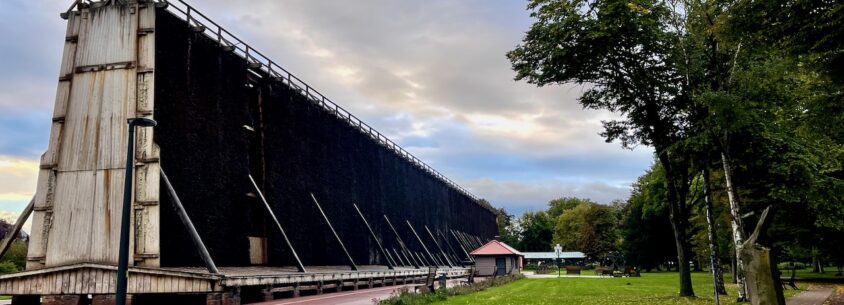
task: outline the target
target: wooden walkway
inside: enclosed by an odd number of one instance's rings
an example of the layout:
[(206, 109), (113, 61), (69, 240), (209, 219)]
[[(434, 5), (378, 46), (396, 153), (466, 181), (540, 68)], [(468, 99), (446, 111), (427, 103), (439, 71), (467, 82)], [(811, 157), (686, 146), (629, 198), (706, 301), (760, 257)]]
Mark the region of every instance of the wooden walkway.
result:
[(810, 289), (800, 293), (786, 300), (786, 305), (821, 305), (832, 295), (834, 291), (833, 287), (824, 286)]

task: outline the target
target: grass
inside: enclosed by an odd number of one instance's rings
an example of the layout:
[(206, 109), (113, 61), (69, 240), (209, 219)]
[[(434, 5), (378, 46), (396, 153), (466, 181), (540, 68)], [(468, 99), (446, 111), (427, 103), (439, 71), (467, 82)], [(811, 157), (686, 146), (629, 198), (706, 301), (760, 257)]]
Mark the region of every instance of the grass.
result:
[[(693, 273), (692, 280), (697, 298), (676, 297), (679, 285), (677, 273), (664, 272), (662, 273), (643, 273), (641, 278), (565, 278), (523, 279), (501, 286), (488, 289), (475, 293), (451, 297), (444, 301), (432, 303), (441, 305), (458, 304), (624, 304), (655, 304), (713, 304), (713, 288), (710, 274), (701, 272)], [(736, 288), (735, 284), (727, 284), (729, 296), (721, 296), (721, 304), (735, 304)], [(786, 297), (792, 296), (799, 291), (785, 290)], [(807, 285), (802, 283), (798, 285), (804, 290)]]
[(484, 290), (493, 287), (504, 285), (524, 278), (523, 274), (511, 276), (501, 277), (479, 282), (469, 285), (458, 286), (446, 289), (442, 288), (436, 289), (435, 293), (423, 293), (405, 292), (377, 303), (381, 305), (418, 305), (429, 304), (444, 300), (454, 296), (468, 294)]

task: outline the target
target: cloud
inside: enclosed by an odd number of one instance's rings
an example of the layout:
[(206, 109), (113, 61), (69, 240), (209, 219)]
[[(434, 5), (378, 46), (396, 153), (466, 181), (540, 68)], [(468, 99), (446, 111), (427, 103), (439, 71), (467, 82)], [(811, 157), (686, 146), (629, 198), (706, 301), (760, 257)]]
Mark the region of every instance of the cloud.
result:
[(617, 199), (626, 198), (631, 190), (630, 186), (623, 186), (611, 185), (600, 182), (585, 182), (587, 183), (548, 180), (535, 182), (507, 181), (488, 179), (467, 180), (466, 184), (469, 188), (490, 198), (495, 198), (499, 206), (504, 206), (509, 213), (518, 215), (526, 211), (546, 210), (548, 201), (555, 198), (564, 197), (574, 197), (589, 198), (599, 203), (608, 204)]
[[(291, 0), (287, 1), (259, 0), (246, 1), (207, 0), (189, 2), (236, 35), (446, 175), (494, 203), (514, 210), (540, 207), (555, 196), (585, 196), (604, 203), (627, 196), (628, 187), (650, 164), (652, 151), (647, 147), (628, 152), (600, 137), (601, 121), (616, 117), (607, 111), (584, 110), (575, 100), (586, 88), (572, 85), (538, 87), (515, 80), (505, 53), (517, 45), (532, 21), (523, 1), (449, 0), (407, 1), (376, 0), (363, 2)], [(35, 160), (46, 147), (65, 25), (56, 15), (67, 7), (67, 0), (42, 1), (10, 0), (8, 9), (0, 11), (1, 48), (6, 52), (0, 62), (0, 154), (16, 160)], [(15, 204), (34, 191), (34, 184), (22, 178), (9, 192), (0, 187), (0, 196), (17, 196)], [(0, 184), (13, 175), (0, 168)]]

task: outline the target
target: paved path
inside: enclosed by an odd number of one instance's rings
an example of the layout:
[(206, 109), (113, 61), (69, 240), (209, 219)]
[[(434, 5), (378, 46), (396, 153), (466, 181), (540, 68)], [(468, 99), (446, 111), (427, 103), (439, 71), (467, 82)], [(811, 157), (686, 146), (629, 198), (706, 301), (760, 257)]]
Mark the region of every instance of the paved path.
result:
[(834, 287), (823, 286), (810, 289), (800, 293), (786, 300), (786, 305), (821, 305), (831, 296), (834, 291)]

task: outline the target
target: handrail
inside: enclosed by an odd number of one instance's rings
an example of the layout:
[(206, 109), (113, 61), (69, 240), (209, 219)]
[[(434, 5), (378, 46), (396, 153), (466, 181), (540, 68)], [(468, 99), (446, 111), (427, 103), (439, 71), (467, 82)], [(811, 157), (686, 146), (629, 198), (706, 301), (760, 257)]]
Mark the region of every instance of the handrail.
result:
[[(175, 15), (184, 19), (195, 30), (218, 42), (222, 47), (245, 59), (254, 73), (264, 73), (273, 79), (286, 85), (304, 95), (310, 101), (366, 134), (378, 143), (397, 154), (404, 159), (476, 201), (480, 199), (430, 166), (379, 132), (299, 78), (270, 59), (187, 3), (183, 0), (154, 0), (155, 3), (165, 5), (167, 10)], [(83, 0), (75, 0), (68, 13), (78, 6)], [(478, 203), (494, 213), (492, 207)]]

